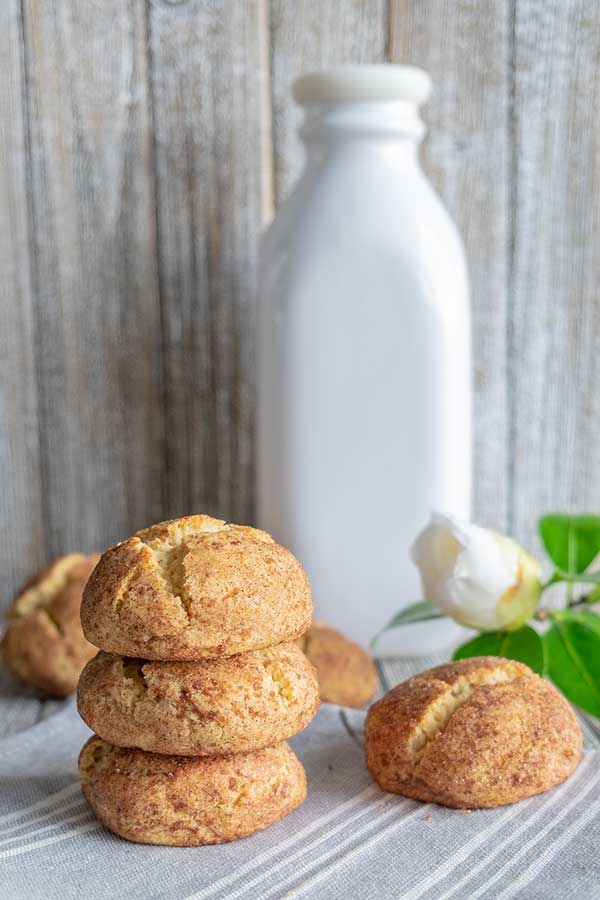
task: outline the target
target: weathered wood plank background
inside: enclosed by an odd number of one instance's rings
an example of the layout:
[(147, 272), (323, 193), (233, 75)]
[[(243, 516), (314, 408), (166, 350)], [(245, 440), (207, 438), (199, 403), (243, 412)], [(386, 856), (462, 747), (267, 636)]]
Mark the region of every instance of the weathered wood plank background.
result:
[(342, 62), (397, 61), (422, 65), (431, 72), (437, 89), (424, 113), (431, 132), (422, 152), (426, 168), (462, 230), (468, 249), (473, 289), (476, 402), (475, 511), (477, 518), (534, 544), (534, 516), (550, 508), (600, 509), (600, 28), (600, 11), (594, 0), (262, 0), (246, 4), (232, 0), (5, 0), (0, 9), (0, 222), (1, 308), (0, 563), (3, 579), (0, 604), (7, 603), (16, 585), (50, 557), (68, 550), (101, 548), (160, 517), (200, 510), (241, 521), (252, 521), (254, 372), (251, 321), (252, 291), (259, 233), (299, 171), (302, 153), (295, 136), (298, 115), (289, 98), (289, 84), (301, 70)]

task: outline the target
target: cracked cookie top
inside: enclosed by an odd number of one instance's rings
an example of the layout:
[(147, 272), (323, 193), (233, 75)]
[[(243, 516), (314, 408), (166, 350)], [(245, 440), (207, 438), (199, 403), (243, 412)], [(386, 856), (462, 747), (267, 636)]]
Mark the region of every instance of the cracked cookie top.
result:
[(125, 656), (153, 659), (189, 660), (232, 655), (264, 647), (297, 637), (309, 627), (312, 613), (311, 593), (304, 570), (292, 554), (259, 529), (230, 524), (204, 515), (196, 515), (164, 522), (143, 530), (104, 553), (86, 588), (81, 613), (83, 628), (87, 639), (102, 649)]
[(495, 657), (476, 657), (436, 667), (399, 685), (371, 707), (367, 718), (365, 736), (367, 765), (373, 776), (384, 789), (410, 797), (453, 807), (475, 808), (500, 806), (545, 791), (567, 778), (577, 766), (581, 754), (582, 736), (576, 717), (564, 697), (549, 683), (536, 675), (523, 663)]

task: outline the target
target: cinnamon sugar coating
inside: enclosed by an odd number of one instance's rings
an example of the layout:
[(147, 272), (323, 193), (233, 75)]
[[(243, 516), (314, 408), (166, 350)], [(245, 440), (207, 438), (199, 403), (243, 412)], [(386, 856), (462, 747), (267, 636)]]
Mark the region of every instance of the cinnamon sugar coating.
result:
[(8, 621), (4, 637), (0, 645), (0, 651), (3, 661), (22, 680), (51, 695), (62, 697), (67, 696), (75, 690), (81, 669), (97, 650), (84, 637), (80, 621), (80, 609), (83, 589), (99, 558), (97, 555), (85, 555), (76, 553), (58, 558), (28, 581), (19, 592), (8, 612)]
[(93, 731), (112, 744), (159, 753), (192, 756), (246, 752), (282, 742), (308, 725), (317, 711), (319, 703), (317, 678), (314, 668), (294, 643), (285, 643), (270, 648), (221, 659), (208, 659), (192, 662), (175, 662), (134, 660), (101, 652), (88, 663), (81, 677), (78, 689), (78, 707), (80, 715)]
[(84, 632), (89, 641), (104, 650), (121, 655), (149, 659), (187, 660), (228, 656), (262, 648), (298, 637), (309, 627), (312, 613), (312, 601), (308, 581), (300, 564), (289, 551), (276, 543), (267, 533), (250, 527), (231, 525), (207, 516), (196, 515), (161, 523), (144, 530), (104, 553), (85, 591), (81, 614)]
[(296, 642), (316, 669), (319, 683), (321, 701), (359, 709), (372, 699), (377, 687), (377, 673), (372, 659), (364, 649), (333, 628), (318, 622), (313, 622), (310, 629)]
[(365, 738), (367, 767), (382, 789), (412, 798), (458, 808), (494, 807), (514, 802), (550, 789), (568, 778), (578, 766), (582, 750), (582, 736), (579, 724), (568, 702), (550, 683), (536, 675), (522, 663), (494, 657), (478, 657), (436, 667), (399, 685), (371, 707), (367, 716)]
[(247, 754), (193, 758), (159, 755), (142, 751), (117, 748), (94, 736), (84, 746), (78, 759), (83, 794), (102, 823), (121, 837), (134, 842), (178, 846), (192, 846), (223, 843), (247, 836), (274, 824), (303, 802), (306, 796), (306, 776), (303, 768), (287, 744), (283, 743)]

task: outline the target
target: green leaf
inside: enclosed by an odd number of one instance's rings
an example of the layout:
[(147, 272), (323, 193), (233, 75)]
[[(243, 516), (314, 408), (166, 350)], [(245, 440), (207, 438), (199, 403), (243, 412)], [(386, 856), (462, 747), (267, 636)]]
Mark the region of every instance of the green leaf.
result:
[(566, 618), (578, 620), (595, 630), (600, 634), (600, 616), (596, 613), (590, 610), (581, 609), (583, 610), (573, 611), (565, 610), (560, 612), (562, 613), (561, 618)]
[(600, 634), (600, 615), (590, 610), (582, 609), (561, 609), (549, 612), (549, 618), (553, 621), (577, 622), (584, 625)]
[(538, 525), (540, 535), (546, 551), (558, 569), (570, 574), (581, 573), (589, 566), (600, 552), (600, 516), (550, 514), (541, 518)]
[(587, 583), (596, 585), (600, 585), (600, 572), (590, 572), (572, 573), (566, 572), (560, 569), (557, 569), (552, 578), (552, 583), (556, 583), (562, 581), (570, 583)]
[(569, 700), (593, 715), (600, 716), (600, 617), (589, 611), (574, 611), (564, 610), (552, 614), (552, 625), (543, 638), (546, 653), (549, 676)]
[(384, 632), (406, 624), (438, 618), (444, 615), (427, 601), (420, 601), (405, 608), (393, 616), (391, 620), (377, 633), (369, 644), (373, 647)]
[(580, 598), (582, 602), (590, 603), (591, 604), (595, 603), (600, 602), (600, 585), (598, 585), (583, 597)]
[(541, 637), (531, 626), (524, 626), (514, 632), (489, 632), (483, 633), (459, 647), (452, 656), (455, 660), (477, 656), (493, 655), (520, 661), (528, 665), (531, 669), (539, 674), (545, 674), (544, 648)]

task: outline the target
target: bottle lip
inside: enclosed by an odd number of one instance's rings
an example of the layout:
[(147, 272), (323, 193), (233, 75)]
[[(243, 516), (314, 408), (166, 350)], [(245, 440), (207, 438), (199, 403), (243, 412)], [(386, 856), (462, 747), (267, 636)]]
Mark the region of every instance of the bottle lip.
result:
[(384, 101), (406, 101), (418, 104), (424, 103), (429, 98), (432, 87), (431, 78), (425, 70), (412, 66), (389, 64), (377, 65), (350, 65), (309, 72), (295, 80), (292, 86), (292, 94), (298, 105), (307, 106), (327, 103)]

